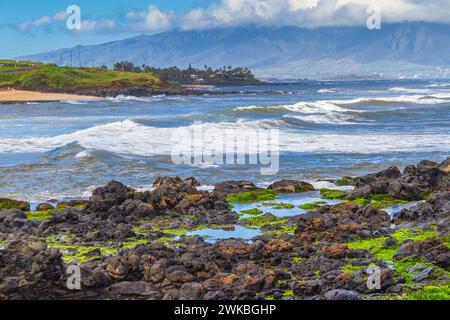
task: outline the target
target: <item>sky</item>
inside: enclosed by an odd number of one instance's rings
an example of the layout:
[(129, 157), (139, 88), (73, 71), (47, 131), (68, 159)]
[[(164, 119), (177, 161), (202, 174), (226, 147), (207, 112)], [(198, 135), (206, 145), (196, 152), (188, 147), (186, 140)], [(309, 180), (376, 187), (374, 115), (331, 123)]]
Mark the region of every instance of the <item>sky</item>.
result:
[[(80, 45), (94, 44), (127, 38), (135, 35), (156, 33), (174, 29), (186, 30), (236, 26), (248, 24), (265, 25), (286, 25), (312, 28), (326, 26), (361, 26), (365, 24), (368, 16), (377, 10), (384, 23), (395, 23), (407, 21), (418, 21), (450, 23), (450, 0), (151, 0), (26, 0), (0, 0), (0, 35), (2, 42), (0, 49), (0, 58), (9, 58)], [(72, 4), (80, 8), (80, 29), (70, 30), (65, 22), (72, 16), (67, 10)]]

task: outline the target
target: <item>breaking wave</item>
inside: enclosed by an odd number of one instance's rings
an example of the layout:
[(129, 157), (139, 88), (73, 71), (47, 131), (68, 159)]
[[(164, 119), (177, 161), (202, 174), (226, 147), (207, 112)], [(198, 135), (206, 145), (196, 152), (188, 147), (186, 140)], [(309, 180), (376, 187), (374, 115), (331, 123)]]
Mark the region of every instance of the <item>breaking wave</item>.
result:
[[(450, 134), (415, 134), (411, 133), (395, 134), (362, 133), (357, 135), (349, 134), (334, 134), (315, 132), (300, 132), (285, 125), (280, 127), (279, 123), (265, 120), (212, 123), (205, 123), (200, 126), (204, 137), (194, 135), (194, 130), (199, 130), (199, 126), (192, 125), (178, 128), (160, 128), (143, 125), (130, 120), (125, 121), (96, 126), (69, 134), (50, 137), (40, 137), (17, 139), (1, 139), (0, 144), (0, 153), (22, 153), (47, 152), (71, 143), (76, 143), (86, 150), (104, 151), (119, 155), (149, 157), (155, 155), (170, 155), (175, 150), (179, 152), (191, 152), (193, 139), (200, 139), (196, 143), (202, 142), (204, 146), (219, 148), (223, 145), (221, 140), (224, 132), (229, 132), (237, 137), (247, 137), (255, 132), (255, 129), (266, 131), (276, 128), (280, 130), (279, 146), (281, 152), (340, 153), (348, 153), (365, 154), (389, 152), (422, 151), (450, 151)], [(76, 158), (83, 159), (92, 156), (92, 153), (80, 151)], [(306, 117), (306, 121), (324, 122), (324, 119)], [(226, 145), (225, 151), (234, 151), (234, 146)], [(335, 123), (336, 119), (329, 119), (329, 121)], [(338, 121), (349, 121), (343, 118)]]

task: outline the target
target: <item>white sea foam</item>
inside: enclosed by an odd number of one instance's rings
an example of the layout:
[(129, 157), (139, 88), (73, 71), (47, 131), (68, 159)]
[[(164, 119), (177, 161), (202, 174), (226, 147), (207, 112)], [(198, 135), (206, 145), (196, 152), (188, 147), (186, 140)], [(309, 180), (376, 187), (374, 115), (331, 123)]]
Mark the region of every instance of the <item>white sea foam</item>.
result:
[(353, 99), (341, 100), (321, 100), (309, 102), (300, 102), (295, 104), (287, 105), (259, 106), (247, 106), (235, 108), (234, 111), (258, 111), (260, 112), (274, 110), (284, 110), (292, 112), (307, 113), (347, 112), (361, 113), (365, 110), (352, 109), (348, 108), (354, 105), (367, 104), (365, 105), (402, 104), (411, 104), (430, 105), (450, 102), (450, 92), (426, 92), (426, 94), (406, 95), (391, 97), (365, 97)]
[(421, 94), (428, 94), (433, 93), (428, 89), (412, 88), (394, 87), (392, 88), (391, 88), (387, 91), (402, 93)]
[[(74, 132), (74, 133), (52, 137), (39, 137), (19, 139), (1, 139), (0, 144), (0, 153), (18, 153), (41, 152), (49, 151), (71, 143), (77, 143), (82, 147), (88, 150), (100, 150), (122, 155), (137, 156), (170, 155), (176, 145), (180, 151), (190, 152), (192, 146), (180, 144), (179, 133), (193, 133), (194, 129), (193, 125), (176, 129), (170, 128), (159, 128), (142, 125), (130, 120), (125, 120)], [(403, 152), (420, 150), (424, 152), (439, 151), (443, 152), (450, 151), (450, 134), (416, 134), (412, 133), (392, 134), (367, 133), (349, 134), (334, 134), (315, 132), (302, 133), (288, 128), (281, 128), (280, 137), (280, 151), (320, 153), (350, 153), (365, 154), (389, 152)], [(268, 129), (273, 128), (265, 121), (206, 123), (202, 125), (204, 132), (214, 130), (219, 133), (229, 129), (241, 136), (248, 136), (251, 130), (264, 128)], [(213, 139), (206, 141), (212, 145), (217, 145), (217, 141)], [(226, 146), (233, 149), (224, 151), (234, 151), (234, 146)]]
[(88, 103), (86, 102), (85, 102), (74, 100), (64, 100), (60, 102), (74, 105), (84, 105)]
[(450, 88), (450, 83), (432, 83), (432, 84), (425, 86), (427, 88)]
[(213, 185), (202, 185), (198, 187), (195, 188), (199, 191), (204, 191), (213, 192), (215, 188), (215, 186)]
[(303, 116), (291, 115), (286, 115), (282, 118), (286, 120), (292, 119), (299, 120), (307, 123), (318, 124), (322, 124), (345, 125), (349, 125), (359, 123), (355, 122), (356, 118), (348, 115), (336, 113), (327, 113), (329, 114), (307, 115)]
[(322, 94), (328, 93), (332, 93), (336, 92), (334, 90), (326, 89), (320, 89), (316, 92)]
[[(336, 101), (329, 101), (323, 100), (324, 101), (306, 102), (301, 102), (294, 104), (290, 105), (268, 106), (255, 106), (239, 107), (233, 110), (238, 111), (249, 111), (254, 110), (258, 111), (271, 110), (285, 110), (293, 112), (308, 113), (331, 112), (362, 112), (358, 110), (347, 109), (337, 105)], [(337, 101), (338, 102), (344, 102), (342, 101)]]
[(108, 100), (115, 103), (131, 101), (146, 102), (154, 102), (161, 101), (164, 96), (164, 95), (155, 96), (149, 97), (139, 97), (131, 96), (119, 95), (115, 97), (107, 97), (107, 101)]
[(318, 190), (323, 188), (337, 190), (346, 191), (350, 191), (354, 189), (354, 187), (350, 186), (338, 186), (335, 184), (329, 181), (319, 181), (315, 180), (313, 181), (307, 181), (311, 184), (312, 184), (314, 188)]
[(91, 158), (93, 155), (91, 151), (87, 150), (83, 151), (82, 151), (78, 153), (75, 157), (75, 158), (80, 159), (84, 159)]

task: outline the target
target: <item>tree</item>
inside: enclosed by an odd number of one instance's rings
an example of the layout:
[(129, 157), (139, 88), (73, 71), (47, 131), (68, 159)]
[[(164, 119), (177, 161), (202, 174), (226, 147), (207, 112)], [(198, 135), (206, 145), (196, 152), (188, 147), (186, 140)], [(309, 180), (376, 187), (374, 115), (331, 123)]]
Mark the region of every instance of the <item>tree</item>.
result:
[(114, 64), (114, 70), (118, 71), (127, 72), (131, 72), (135, 71), (135, 69), (134, 64), (128, 61), (121, 61), (121, 62)]

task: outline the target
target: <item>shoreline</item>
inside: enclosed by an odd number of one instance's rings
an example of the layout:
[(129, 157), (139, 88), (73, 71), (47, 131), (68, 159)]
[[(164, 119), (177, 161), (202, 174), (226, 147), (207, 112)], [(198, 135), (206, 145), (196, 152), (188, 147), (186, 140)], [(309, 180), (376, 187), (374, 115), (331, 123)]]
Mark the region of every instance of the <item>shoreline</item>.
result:
[(73, 94), (55, 93), (45, 93), (34, 91), (20, 90), (12, 89), (7, 90), (0, 90), (0, 104), (4, 104), (31, 103), (29, 102), (37, 103), (41, 103), (56, 102), (73, 100), (76, 101), (96, 101), (103, 100), (103, 98), (93, 96)]
[[(95, 189), (88, 200), (40, 204), (40, 210), (31, 212), (28, 202), (0, 198), (0, 260), (3, 264), (4, 278), (0, 280), (0, 300), (29, 299), (41, 298), (63, 300), (141, 300), (150, 298), (156, 300), (351, 300), (445, 300), (450, 298), (449, 278), (450, 266), (450, 215), (450, 157), (442, 162), (424, 160), (403, 169), (393, 166), (378, 172), (352, 178), (344, 177), (334, 184), (338, 186), (354, 186), (351, 191), (318, 188), (308, 183), (297, 180), (278, 180), (266, 188), (260, 188), (249, 181), (226, 181), (216, 184), (213, 191), (199, 190), (200, 184), (195, 178), (163, 177), (155, 178), (152, 191), (139, 191), (114, 180)], [(66, 286), (68, 277), (65, 271), (69, 266), (79, 266), (84, 271), (81, 290), (74, 291)], [(373, 274), (375, 269), (380, 282), (380, 287), (371, 286), (367, 278)], [(291, 195), (305, 200), (300, 202), (287, 202)], [(394, 206), (398, 206), (396, 214), (387, 209)], [(302, 210), (297, 214), (288, 214), (289, 210)]]

